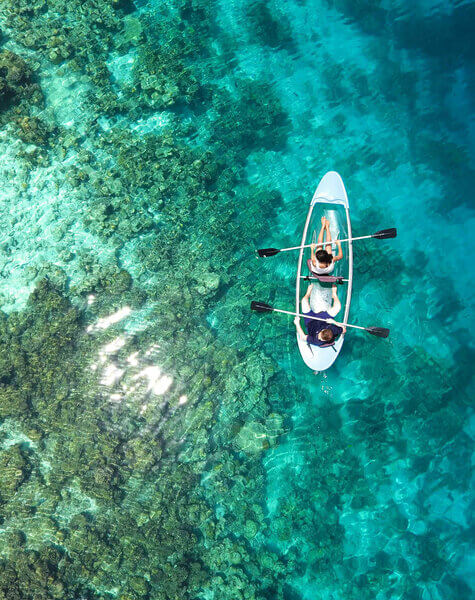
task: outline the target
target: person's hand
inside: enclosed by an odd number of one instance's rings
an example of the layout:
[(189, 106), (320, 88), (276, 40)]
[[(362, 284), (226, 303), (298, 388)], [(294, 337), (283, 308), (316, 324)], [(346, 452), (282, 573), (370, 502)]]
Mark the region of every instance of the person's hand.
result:
[(300, 321), (300, 317), (296, 316), (294, 319), (294, 323), (295, 325), (299, 325)]
[(343, 332), (342, 330), (342, 335), (346, 334), (347, 329), (346, 326), (343, 325), (342, 328)]
[(330, 222), (327, 218), (326, 220), (325, 227), (328, 231), (330, 228)]
[(326, 221), (326, 220), (325, 216), (322, 216), (321, 219), (321, 223), (322, 227), (325, 227)]
[(314, 252), (316, 247), (316, 243), (311, 243), (311, 251)]

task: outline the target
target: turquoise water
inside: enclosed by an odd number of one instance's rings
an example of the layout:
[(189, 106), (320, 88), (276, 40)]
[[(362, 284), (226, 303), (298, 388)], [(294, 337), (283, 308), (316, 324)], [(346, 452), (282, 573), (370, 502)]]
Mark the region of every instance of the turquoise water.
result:
[[(261, 2), (106, 0), (1, 0), (0, 19), (0, 596), (9, 600), (28, 598), (252, 600), (468, 599), (474, 596), (472, 496), (473, 408), (473, 300), (474, 152), (473, 90), (475, 6), (474, 2), (305, 0)], [(316, 184), (327, 170), (337, 170), (346, 182), (355, 236), (395, 225), (396, 240), (355, 242), (354, 286), (349, 322), (390, 327), (387, 341), (351, 331), (332, 370), (314, 376), (299, 358), (291, 316), (250, 314), (251, 299), (293, 310), (296, 254), (256, 260), (254, 249), (297, 245)]]

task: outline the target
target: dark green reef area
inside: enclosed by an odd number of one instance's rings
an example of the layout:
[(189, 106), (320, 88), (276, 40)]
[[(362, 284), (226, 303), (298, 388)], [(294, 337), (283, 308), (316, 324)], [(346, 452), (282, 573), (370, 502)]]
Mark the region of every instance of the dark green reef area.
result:
[[(454, 367), (446, 371), (423, 344), (372, 342), (355, 336), (342, 359), (349, 368), (341, 394), (353, 437), (342, 427), (341, 404), (309, 401), (308, 386), (315, 385), (322, 398), (329, 393), (299, 364), (296, 375), (281, 361), (295, 334), (289, 325), (249, 314), (250, 299), (292, 301), (292, 276), (257, 262), (254, 247), (280, 237), (283, 191), (254, 176), (257, 164), (287, 150), (294, 124), (271, 77), (253, 76), (240, 67), (237, 55), (243, 42), (229, 31), (220, 15), (227, 5), (213, 0), (174, 0), (152, 3), (128, 0), (0, 0), (0, 141), (5, 162), (0, 170), (12, 203), (2, 216), (0, 277), (6, 278), (20, 247), (28, 250), (0, 301), (0, 600), (393, 600), (429, 600), (423, 591), (443, 580), (450, 598), (468, 600), (471, 590), (457, 572), (450, 530), (424, 524), (430, 506), (421, 502), (417, 516), (404, 514), (396, 497), (382, 501), (374, 490), (392, 478), (389, 466), (403, 456), (414, 479), (437, 463), (467, 465), (469, 447), (450, 443), (464, 432), (471, 353), (460, 351)], [(371, 75), (333, 59), (322, 38), (309, 40), (325, 54), (321, 100), (331, 115), (329, 128), (313, 125), (319, 149), (303, 178), (299, 209), (288, 209), (293, 223), (283, 236), (291, 244), (303, 224), (305, 201), (338, 152), (332, 138), (352, 129), (336, 106), (342, 101), (356, 110), (375, 93), (378, 115), (396, 132), (414, 108), (406, 91), (417, 88), (416, 76), (392, 60)], [(356, 255), (359, 289), (371, 285), (374, 272), (385, 278), (384, 313), (389, 319), (392, 299), (413, 290), (405, 269), (424, 279), (424, 252), (415, 249), (404, 263), (387, 245)], [(262, 0), (242, 4), (249, 46), (297, 54), (290, 15)], [(339, 151), (344, 177), (369, 164), (390, 175), (404, 150), (377, 151), (363, 138)], [(373, 539), (397, 540), (394, 546), (366, 547), (370, 561), (348, 549), (343, 514), (372, 514)], [(361, 22), (363, 34), (376, 30), (385, 13), (379, 2), (322, 2), (323, 6)], [(433, 307), (433, 315), (443, 320), (451, 305), (434, 278), (420, 292), (418, 302)], [(466, 156), (454, 145), (446, 144), (428, 163), (428, 170), (449, 163), (455, 181)], [(354, 214), (354, 228), (393, 226), (369, 203)], [(468, 488), (470, 475), (461, 467), (444, 481), (450, 489)], [(418, 136), (410, 151), (415, 162), (435, 140), (429, 133)], [(350, 182), (353, 195), (366, 195), (358, 177)], [(391, 113), (387, 106), (402, 94), (400, 113)], [(22, 221), (40, 205), (49, 207), (44, 221), (39, 212)], [(354, 384), (361, 393), (358, 401), (347, 392)], [(422, 115), (410, 131), (427, 126)], [(366, 320), (385, 325), (369, 310)], [(300, 402), (305, 418), (295, 417)], [(385, 367), (375, 379), (375, 364)]]

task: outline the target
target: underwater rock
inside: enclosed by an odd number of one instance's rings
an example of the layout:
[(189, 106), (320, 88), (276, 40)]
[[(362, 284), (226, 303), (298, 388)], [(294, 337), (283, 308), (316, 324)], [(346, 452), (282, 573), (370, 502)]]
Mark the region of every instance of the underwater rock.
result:
[[(234, 82), (240, 94), (237, 101), (226, 92), (221, 89), (213, 89), (212, 105), (218, 116), (213, 122), (211, 141), (217, 144), (221, 152), (225, 154), (233, 153), (235, 161), (240, 151), (245, 149), (242, 159), (247, 158), (249, 152), (261, 148), (279, 150), (287, 144), (287, 134), (290, 129), (290, 123), (288, 115), (283, 108), (280, 101), (273, 91), (272, 87), (261, 82), (243, 79)], [(240, 127), (235, 127), (238, 122)]]
[(117, 10), (120, 10), (127, 14), (134, 12), (136, 10), (136, 6), (132, 0), (111, 0), (112, 7)]
[(137, 45), (143, 41), (144, 34), (142, 25), (141, 21), (137, 18), (133, 16), (128, 16), (124, 19), (123, 26), (122, 40), (125, 46), (130, 43)]
[(265, 424), (269, 441), (271, 445), (275, 445), (277, 438), (284, 433), (284, 427), (283, 425), (284, 421), (284, 417), (277, 413), (270, 413), (266, 419)]
[(232, 395), (238, 395), (249, 386), (249, 382), (243, 373), (238, 370), (239, 369), (234, 369), (232, 373), (228, 377), (225, 383), (227, 391)]
[(120, 269), (118, 272), (113, 275), (107, 283), (107, 288), (110, 293), (114, 294), (120, 294), (130, 289), (132, 285), (132, 278), (129, 272), (124, 269)]
[(247, 453), (259, 453), (269, 448), (269, 442), (265, 426), (261, 423), (254, 421), (250, 421), (243, 425), (233, 440), (233, 447), (238, 451), (243, 451)]
[(274, 13), (275, 8), (271, 11), (266, 0), (259, 0), (250, 4), (246, 12), (256, 38), (263, 43), (273, 48), (288, 47), (293, 51), (297, 51), (292, 43), (292, 33), (289, 21), (286, 17)]
[(200, 284), (197, 288), (198, 293), (202, 295), (207, 295), (211, 294), (217, 290), (219, 286), (220, 282), (220, 278), (218, 274), (210, 272), (206, 272), (200, 276), (199, 280)]
[(20, 548), (25, 545), (26, 540), (26, 536), (24, 532), (18, 529), (14, 529), (7, 532), (7, 543), (10, 548)]
[(142, 597), (147, 595), (149, 590), (149, 586), (147, 582), (144, 578), (140, 577), (132, 577), (128, 582), (132, 590), (137, 594)]
[[(150, 45), (140, 45), (138, 53), (138, 58), (134, 64), (133, 73), (134, 85), (131, 92), (136, 98), (138, 90), (140, 99), (145, 106), (159, 110), (164, 109), (180, 102), (188, 104), (197, 94), (200, 87), (197, 79), (192, 72), (181, 60), (184, 56), (180, 38), (168, 37), (168, 43), (154, 47)], [(174, 43), (177, 47), (173, 48)]]
[(37, 104), (42, 100), (41, 88), (38, 84), (34, 82), (34, 75), (32, 70), (23, 58), (8, 50), (0, 51), (0, 113), (15, 105), (26, 104), (30, 103)]
[(108, 296), (114, 296), (119, 297), (130, 290), (132, 286), (132, 278), (129, 272), (125, 269), (121, 269), (114, 264), (100, 265), (92, 254), (85, 252), (80, 255), (80, 266), (87, 274), (79, 284), (73, 290), (75, 294), (96, 293), (107, 292)]
[(279, 517), (273, 521), (272, 526), (273, 531), (275, 532), (279, 540), (286, 541), (290, 539), (292, 534), (291, 522), (287, 518)]
[[(12, 386), (0, 384), (0, 418), (13, 417), (19, 417), (25, 414), (28, 410), (28, 404), (24, 393)], [(7, 373), (13, 374), (13, 363), (5, 361), (3, 367), (0, 363), (0, 373), (2, 368), (5, 369), (5, 363), (8, 367)], [(0, 352), (3, 346), (0, 343)], [(11, 375), (6, 377), (9, 381)], [(6, 371), (2, 370), (5, 376)]]
[(127, 466), (133, 471), (145, 473), (160, 461), (162, 455), (162, 451), (159, 440), (153, 439), (146, 439), (138, 437), (129, 441), (127, 445), (123, 450)]
[(0, 452), (0, 502), (7, 502), (13, 496), (20, 486), (28, 477), (31, 469), (27, 460), (19, 444), (15, 444), (10, 446), (6, 449)]
[(17, 132), (18, 137), (24, 142), (41, 146), (46, 144), (51, 133), (50, 129), (42, 120), (37, 117), (30, 117), (26, 116), (18, 119), (16, 123), (18, 127)]
[[(14, 365), (11, 357), (7, 351), (6, 347), (4, 348), (0, 345), (3, 351), (0, 354), (0, 385), (3, 384), (9, 383), (12, 377), (14, 369)], [(0, 328), (0, 336), (2, 332), (3, 333)]]
[(245, 523), (243, 532), (245, 537), (249, 539), (250, 539), (254, 538), (257, 533), (259, 529), (258, 525), (253, 521), (248, 519)]

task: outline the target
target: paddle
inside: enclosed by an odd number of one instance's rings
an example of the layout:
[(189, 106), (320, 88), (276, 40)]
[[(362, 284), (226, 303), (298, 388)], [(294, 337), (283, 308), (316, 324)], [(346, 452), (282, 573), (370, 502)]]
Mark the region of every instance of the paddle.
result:
[[(342, 240), (333, 240), (332, 244), (337, 241), (342, 242), (354, 241), (364, 239), (368, 239), (372, 238), (379, 239), (384, 239), (395, 238), (397, 235), (397, 228), (390, 228), (388, 229), (382, 230), (370, 235), (344, 239)], [(280, 252), (299, 249), (309, 247), (313, 244), (307, 244), (303, 246), (292, 247), (280, 249), (272, 248), (258, 249), (257, 252), (260, 257), (268, 257), (273, 256)], [(329, 242), (321, 242), (315, 246), (325, 246), (331, 243)]]
[(363, 330), (377, 337), (386, 338), (389, 336), (389, 329), (378, 327), (364, 327), (346, 323), (347, 324), (336, 322), (331, 319), (324, 319), (283, 310), (274, 308), (265, 303), (256, 301), (251, 301), (251, 310), (258, 312), (277, 312), (310, 319), (322, 321), (335, 324), (339, 326), (343, 326)]

